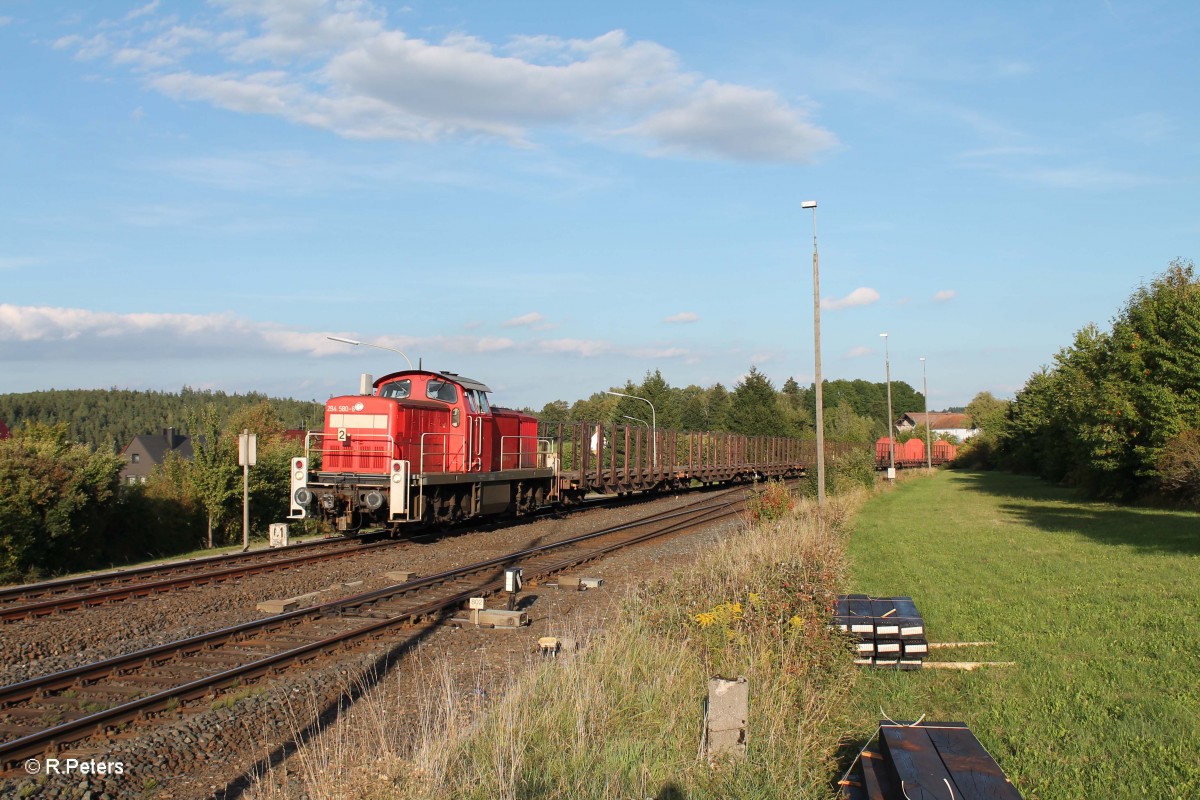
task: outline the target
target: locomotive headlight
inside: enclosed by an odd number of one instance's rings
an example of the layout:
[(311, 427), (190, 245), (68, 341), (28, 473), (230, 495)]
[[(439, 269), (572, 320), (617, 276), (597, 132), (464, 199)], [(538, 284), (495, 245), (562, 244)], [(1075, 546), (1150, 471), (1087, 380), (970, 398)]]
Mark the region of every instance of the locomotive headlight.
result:
[(294, 498), (298, 506), (307, 506), (313, 500), (313, 495), (311, 491), (303, 487), (299, 487), (294, 494)]
[(376, 491), (372, 491), (365, 494), (364, 501), (368, 508), (372, 510), (378, 510), (382, 505), (384, 500), (383, 495)]

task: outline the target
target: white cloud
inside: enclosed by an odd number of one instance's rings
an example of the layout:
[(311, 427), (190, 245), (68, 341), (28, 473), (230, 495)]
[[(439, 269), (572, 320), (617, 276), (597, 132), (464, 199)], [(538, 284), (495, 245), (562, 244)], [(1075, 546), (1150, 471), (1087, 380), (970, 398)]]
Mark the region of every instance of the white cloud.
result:
[(829, 310), (837, 310), (857, 306), (873, 304), (881, 298), (877, 290), (869, 287), (859, 287), (845, 297), (838, 299), (822, 299), (821, 308)]
[(669, 323), (674, 323), (683, 324), (695, 322), (700, 319), (699, 315), (693, 312), (683, 312), (665, 317), (663, 321)]
[(934, 294), (932, 298), (934, 302), (946, 302), (955, 298), (957, 294), (955, 290), (939, 290)]
[[(383, 11), (361, 0), (295, 2), (226, 0), (224, 14), (201, 25), (151, 18), (121, 26), (107, 22), (99, 35), (62, 37), (54, 47), (74, 50), (78, 59), (95, 59), (108, 54), (114, 63), (145, 71), (148, 85), (172, 98), (205, 102), (234, 112), (277, 116), (300, 125), (328, 130), (347, 138), (428, 141), (477, 136), (497, 138), (525, 148), (542, 132), (569, 133), (592, 142), (632, 138), (648, 153), (761, 162), (804, 162), (837, 143), (834, 135), (809, 121), (806, 101), (785, 99), (773, 91), (723, 82), (683, 69), (677, 53), (653, 41), (632, 41), (622, 30), (613, 30), (588, 40), (526, 34), (498, 44), (459, 32), (431, 41), (386, 26)], [(134, 12), (137, 17), (155, 10), (153, 3)]]
[(549, 353), (575, 355), (583, 357), (594, 357), (608, 354), (613, 351), (613, 345), (609, 342), (602, 340), (587, 340), (564, 338), (565, 339), (546, 340), (537, 344), (540, 350)]
[(658, 143), (658, 152), (762, 162), (808, 162), (819, 152), (835, 145), (837, 141), (832, 134), (805, 121), (803, 114), (783, 103), (775, 93), (732, 84), (722, 84), (708, 80), (683, 102), (655, 113), (648, 119), (630, 128), (631, 132), (645, 136)]
[(13, 18), (9, 16), (0, 16), (0, 27), (2, 27), (12, 23)]
[(125, 17), (126, 20), (132, 20), (152, 13), (159, 7), (159, 0), (152, 0), (149, 3), (139, 8), (130, 11)]
[[(19, 345), (1, 348), (6, 360), (75, 360), (100, 356), (113, 359), (151, 359), (157, 357), (217, 358), (298, 355), (317, 357), (346, 354), (353, 347), (326, 338), (330, 335), (359, 338), (348, 332), (301, 331), (273, 323), (257, 322), (227, 312), (201, 315), (166, 313), (120, 313), (71, 308), (21, 306), (0, 303), (0, 343)], [(477, 354), (493, 353), (514, 348), (514, 340), (502, 337), (386, 337), (372, 337), (371, 343), (409, 353), (425, 351)]]
[(8, 257), (0, 256), (0, 271), (20, 269), (27, 267), (36, 266), (43, 263), (41, 259), (29, 257)]
[(544, 321), (544, 316), (538, 312), (531, 312), (526, 314), (510, 319), (502, 323), (504, 327), (525, 327), (537, 325)]
[(843, 358), (848, 359), (856, 359), (865, 357), (874, 354), (873, 350), (864, 346), (856, 346), (843, 354)]

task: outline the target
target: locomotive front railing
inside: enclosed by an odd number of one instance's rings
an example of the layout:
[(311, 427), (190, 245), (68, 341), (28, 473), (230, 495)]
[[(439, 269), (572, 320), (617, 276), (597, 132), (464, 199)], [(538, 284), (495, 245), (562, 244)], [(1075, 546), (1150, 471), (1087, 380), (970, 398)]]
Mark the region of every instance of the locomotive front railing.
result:
[[(359, 472), (388, 473), (396, 453), (395, 439), (390, 434), (340, 433), (336, 435), (316, 432), (308, 432), (305, 439), (305, 454), (311, 468), (331, 472)], [(320, 466), (316, 464), (314, 456), (320, 459)], [(327, 443), (328, 438), (334, 440), (336, 444)]]

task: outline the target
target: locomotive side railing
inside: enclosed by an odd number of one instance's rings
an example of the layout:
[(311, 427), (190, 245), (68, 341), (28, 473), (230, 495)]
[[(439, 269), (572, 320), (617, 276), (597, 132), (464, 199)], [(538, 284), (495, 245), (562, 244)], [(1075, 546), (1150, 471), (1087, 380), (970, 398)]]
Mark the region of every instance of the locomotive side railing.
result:
[(553, 467), (557, 461), (554, 457), (555, 453), (555, 442), (552, 438), (536, 436), (501, 436), (500, 451), (500, 470), (533, 468), (542, 469)]
[[(460, 472), (467, 470), (467, 447), (465, 435), (452, 433), (423, 433), (420, 440), (420, 449), (419, 470), (420, 474), (431, 473)], [(452, 449), (452, 442), (456, 444)]]

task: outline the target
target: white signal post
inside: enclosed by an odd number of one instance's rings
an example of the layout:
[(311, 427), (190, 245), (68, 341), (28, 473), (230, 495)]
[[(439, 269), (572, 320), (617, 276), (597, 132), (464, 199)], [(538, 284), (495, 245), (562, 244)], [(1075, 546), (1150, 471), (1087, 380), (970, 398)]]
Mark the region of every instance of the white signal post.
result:
[(248, 478), (249, 466), (256, 466), (256, 434), (250, 434), (247, 428), (239, 436), (239, 465), (243, 467), (243, 552), (249, 551), (249, 516), (248, 493)]

